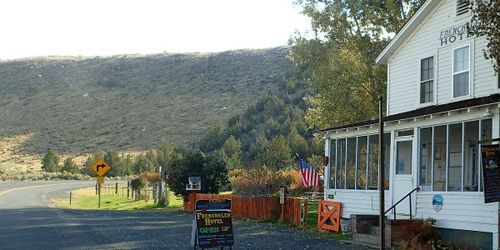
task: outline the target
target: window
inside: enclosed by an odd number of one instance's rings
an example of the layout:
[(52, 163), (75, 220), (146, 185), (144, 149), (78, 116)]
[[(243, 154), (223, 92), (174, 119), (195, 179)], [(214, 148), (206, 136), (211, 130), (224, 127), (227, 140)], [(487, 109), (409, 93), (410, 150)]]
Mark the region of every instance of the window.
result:
[(432, 128), (424, 128), (420, 130), (420, 161), (419, 182), (419, 186), (422, 186), (422, 191), (432, 191), (431, 185), (432, 165)]
[[(488, 120), (482, 120), (481, 123), (481, 135), (480, 139), (484, 141), (485, 140), (491, 140), (492, 138), (492, 120), (490, 119), (486, 119)], [(482, 176), (482, 167), (479, 167), (480, 173), (479, 175), (480, 191), (483, 191)]]
[(331, 140), (330, 145), (330, 156), (329, 154), (330, 166), (329, 165), (330, 170), (329, 187), (331, 189), (335, 188), (335, 178), (336, 174), (335, 170), (336, 164), (336, 140)]
[(385, 133), (384, 136), (384, 170), (385, 178), (384, 189), (387, 190), (389, 189), (390, 173), (390, 162), (391, 142), (391, 134), (389, 133)]
[(469, 12), (469, 4), (470, 6), (469, 0), (457, 0), (456, 11), (456, 15), (459, 16), (466, 14)]
[(454, 50), (453, 53), (453, 97), (465, 96), (469, 95), (469, 46), (465, 46)]
[[(346, 138), (332, 139), (330, 145), (330, 171), (329, 188), (341, 189), (374, 190), (378, 190), (378, 160), (379, 146), (378, 135), (374, 135)], [(384, 139), (385, 160), (383, 164), (385, 167), (385, 179), (384, 188), (389, 189), (390, 165), (391, 133), (385, 133)]]
[(457, 124), (453, 124), (449, 125), (448, 136), (448, 176), (447, 191), (461, 191), (462, 173), (462, 123)]
[(480, 161), (480, 148), (478, 142), (481, 140), (487, 140), (491, 139), (492, 129), (492, 119), (478, 120), (420, 129), (419, 138), (419, 183), (423, 191), (482, 191), (482, 186), (481, 181), (482, 171)]
[(445, 191), (446, 185), (446, 165), (447, 135), (447, 126), (439, 126), (434, 128), (434, 152), (433, 175), (433, 191)]
[(379, 189), (378, 188), (378, 139), (378, 135), (371, 135), (370, 137), (369, 135), (368, 160), (368, 189), (375, 190)]
[(478, 151), (479, 131), (479, 121), (465, 123), (464, 140), (464, 184), (463, 191), (478, 191), (478, 157), (479, 149)]
[(364, 136), (358, 138), (357, 151), (357, 172), (356, 189), (366, 189), (366, 185), (367, 157), (367, 138), (368, 137)]
[(421, 60), (420, 75), (420, 103), (425, 103), (434, 101), (433, 100), (433, 71), (434, 73), (433, 66), (433, 57), (429, 57)]
[(396, 174), (412, 175), (412, 141), (399, 141), (401, 142), (397, 142), (396, 147), (396, 160), (397, 158), (396, 165)]
[(347, 155), (346, 176), (346, 189), (354, 189), (355, 187), (356, 162), (356, 138), (348, 138), (347, 141)]
[(409, 136), (413, 136), (414, 132), (414, 130), (413, 129), (409, 129), (407, 130), (403, 130), (397, 131), (397, 135), (398, 137)]
[(346, 148), (346, 139), (339, 139), (337, 144), (337, 157), (336, 178), (336, 189), (344, 189), (345, 187), (345, 168)]

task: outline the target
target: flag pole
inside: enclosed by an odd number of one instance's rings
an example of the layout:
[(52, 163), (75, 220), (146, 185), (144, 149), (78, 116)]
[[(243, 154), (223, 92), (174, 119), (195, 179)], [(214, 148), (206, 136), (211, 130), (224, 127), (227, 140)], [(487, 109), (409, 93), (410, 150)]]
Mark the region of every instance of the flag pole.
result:
[(378, 161), (379, 173), (378, 179), (379, 197), (379, 208), (380, 216), (379, 214), (380, 234), (380, 249), (383, 250), (385, 249), (385, 197), (384, 190), (385, 192), (384, 184), (385, 180), (384, 157), (384, 134), (383, 111), (383, 97), (380, 95), (378, 99), (379, 103), (379, 153), (378, 157), (379, 163)]

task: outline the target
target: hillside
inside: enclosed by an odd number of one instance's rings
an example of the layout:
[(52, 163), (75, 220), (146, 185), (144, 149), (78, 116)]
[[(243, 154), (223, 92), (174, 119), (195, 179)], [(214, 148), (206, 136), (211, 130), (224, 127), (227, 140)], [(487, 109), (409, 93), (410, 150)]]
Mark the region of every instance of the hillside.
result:
[(216, 121), (225, 122), (232, 116), (242, 112), (252, 101), (280, 89), (291, 64), (286, 58), (287, 48), (275, 48), (264, 50), (243, 50), (209, 54), (185, 54), (131, 55), (100, 58), (50, 57), (0, 62), (0, 138), (30, 135), (18, 149), (24, 154), (40, 154), (51, 148), (60, 153), (71, 154), (91, 153), (98, 149), (129, 150), (142, 150), (156, 146), (163, 140), (190, 148), (197, 145), (208, 127)]

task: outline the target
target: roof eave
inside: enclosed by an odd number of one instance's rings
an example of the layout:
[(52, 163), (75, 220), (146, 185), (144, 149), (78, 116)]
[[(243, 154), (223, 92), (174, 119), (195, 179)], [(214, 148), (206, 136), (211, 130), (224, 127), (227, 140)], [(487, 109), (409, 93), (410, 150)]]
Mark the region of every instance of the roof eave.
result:
[(386, 65), (388, 61), (390, 56), (396, 51), (399, 46), (403, 44), (406, 39), (419, 25), (423, 20), (433, 9), (439, 2), (438, 0), (426, 0), (423, 4), (401, 29), (384, 49), (378, 56), (375, 61), (378, 64), (382, 65)]
[[(383, 118), (384, 123), (387, 122), (392, 122), (400, 120), (410, 119), (441, 113), (454, 111), (463, 109), (486, 106), (491, 105), (495, 103), (500, 107), (500, 94), (496, 93), (488, 96), (480, 97), (472, 99), (468, 99), (460, 101), (436, 105), (429, 106), (401, 113), (390, 115)], [(317, 130), (312, 133), (323, 134), (339, 130), (350, 129), (358, 127), (364, 127), (378, 123), (378, 118), (373, 120), (367, 120), (355, 123), (347, 124), (334, 127)]]

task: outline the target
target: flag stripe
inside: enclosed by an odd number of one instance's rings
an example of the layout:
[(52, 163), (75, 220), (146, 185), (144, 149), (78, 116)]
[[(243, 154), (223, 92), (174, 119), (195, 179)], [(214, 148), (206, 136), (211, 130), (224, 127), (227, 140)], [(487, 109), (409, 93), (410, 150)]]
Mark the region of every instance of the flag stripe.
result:
[(303, 187), (307, 188), (308, 187), (313, 187), (318, 186), (320, 185), (319, 176), (316, 172), (312, 166), (303, 161), (300, 162), (301, 171), (301, 175), (302, 183)]

